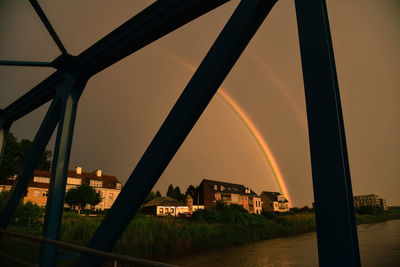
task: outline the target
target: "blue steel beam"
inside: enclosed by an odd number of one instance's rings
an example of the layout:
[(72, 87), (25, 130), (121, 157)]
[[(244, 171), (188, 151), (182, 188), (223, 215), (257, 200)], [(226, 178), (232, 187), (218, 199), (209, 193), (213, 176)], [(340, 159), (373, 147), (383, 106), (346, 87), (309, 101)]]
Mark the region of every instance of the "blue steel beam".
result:
[(32, 6), (41, 20), (44, 25), (55, 42), (60, 50), (63, 54), (68, 54), (66, 49), (65, 48), (62, 43), (51, 24), (45, 14), (36, 0), (29, 0)]
[(1, 166), (4, 153), (4, 151), (6, 143), (6, 137), (9, 130), (9, 127), (6, 125), (4, 125), (4, 122), (0, 121), (0, 166)]
[(51, 63), (59, 70), (54, 73), (0, 112), (0, 119), (11, 122), (16, 120), (29, 113), (50, 100), (55, 94), (55, 88), (62, 82), (61, 79), (67, 73), (72, 73), (75, 77), (86, 76), (81, 78), (88, 80), (91, 76), (158, 39), (202, 15), (216, 8), (230, 0), (161, 0), (155, 2), (151, 5), (106, 36), (76, 57), (69, 56), (67, 60), (59, 60), (65, 58), (63, 55)]
[[(78, 82), (71, 76), (70, 81), (63, 86), (66, 90), (61, 92), (61, 96), (57, 95), (56, 99), (60, 98), (61, 103), (60, 116), (58, 126), (58, 130), (54, 152), (50, 184), (49, 189), (49, 193), (47, 201), (45, 219), (43, 229), (43, 237), (49, 239), (58, 240), (59, 238), (66, 187), (67, 177), (73, 133), (77, 107), (80, 95), (84, 88), (86, 81)], [(40, 261), (40, 267), (50, 266), (56, 266), (57, 252), (57, 246), (45, 242), (42, 246)]]
[(353, 198), (344, 126), (337, 76), (328, 17), (325, 0), (295, 0), (305, 91), (309, 134), (316, 215), (318, 248), (320, 266), (361, 266), (356, 225), (355, 220)]
[(40, 67), (53, 67), (51, 63), (52, 62), (41, 62), (23, 61), (14, 61), (4, 60), (0, 60), (0, 65), (9, 66), (23, 66)]
[(5, 229), (9, 222), (15, 209), (23, 195), (29, 181), (32, 177), (33, 172), (37, 164), (41, 154), (44, 150), (57, 124), (59, 116), (59, 103), (53, 101), (50, 106), (40, 127), (35, 137), (32, 145), (23, 163), (22, 168), (9, 194), (5, 205), (0, 214), (0, 229)]
[[(108, 213), (95, 233), (88, 247), (105, 251), (111, 250), (140, 206), (146, 196), (153, 187), (191, 130), (233, 66), (265, 18), (276, 2), (265, 0), (242, 0), (211, 48), (179, 98), (154, 138), (131, 175)], [(83, 255), (76, 266), (99, 266), (103, 260), (90, 255)]]

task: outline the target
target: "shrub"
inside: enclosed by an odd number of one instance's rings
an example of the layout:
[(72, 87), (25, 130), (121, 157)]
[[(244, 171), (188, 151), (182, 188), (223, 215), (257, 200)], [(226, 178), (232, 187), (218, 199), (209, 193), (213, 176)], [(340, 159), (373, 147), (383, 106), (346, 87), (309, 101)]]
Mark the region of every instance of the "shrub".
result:
[(222, 202), (217, 202), (215, 207), (210, 209), (203, 210), (199, 210), (193, 213), (192, 220), (196, 222), (209, 223), (213, 223), (228, 224), (246, 226), (257, 226), (264, 225), (266, 220), (263, 216), (258, 215), (254, 214), (249, 214), (242, 206), (236, 205), (227, 205)]
[[(43, 215), (44, 210), (37, 205), (31, 202), (28, 202), (24, 204), (22, 199), (17, 206), (15, 211), (10, 222), (11, 225), (21, 226), (28, 227), (37, 226), (41, 224), (43, 219), (42, 213)], [(9, 191), (0, 192), (0, 210), (4, 207), (8, 198)]]
[(270, 220), (275, 218), (276, 216), (274, 212), (272, 211), (262, 211), (261, 215), (265, 217), (265, 218)]
[(372, 206), (368, 205), (370, 206), (365, 206), (357, 208), (356, 209), (356, 213), (362, 215), (383, 215), (384, 213), (384, 209), (381, 207), (376, 206)]

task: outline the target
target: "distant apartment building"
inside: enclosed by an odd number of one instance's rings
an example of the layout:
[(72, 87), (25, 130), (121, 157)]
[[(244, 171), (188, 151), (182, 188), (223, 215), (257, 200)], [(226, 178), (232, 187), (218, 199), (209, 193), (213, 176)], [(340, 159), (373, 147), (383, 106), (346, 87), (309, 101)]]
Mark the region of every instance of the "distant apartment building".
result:
[(199, 186), (200, 198), (200, 203), (202, 203), (206, 209), (214, 206), (217, 201), (222, 201), (228, 205), (232, 204), (236, 204), (241, 206), (249, 212), (249, 213), (260, 214), (262, 210), (261, 199), (257, 194), (248, 188), (243, 185), (223, 182), (204, 179)]
[(378, 195), (374, 194), (367, 194), (369, 195), (364, 195), (354, 196), (354, 204), (355, 208), (359, 208), (365, 206), (376, 206), (381, 207), (385, 210), (389, 209), (388, 208), (385, 199), (379, 197)]
[[(75, 170), (68, 170), (67, 177), (66, 191), (67, 191), (82, 184), (86, 184), (91, 186), (102, 196), (102, 201), (97, 205), (94, 208), (98, 210), (110, 209), (121, 190), (122, 186), (119, 180), (115, 176), (103, 175), (101, 170), (97, 170), (93, 172), (83, 172), (81, 167), (76, 167)], [(50, 172), (36, 170), (33, 175), (33, 179), (29, 182), (26, 194), (24, 198), (25, 203), (29, 201), (45, 208), (47, 201), (50, 179)], [(0, 182), (0, 191), (6, 190), (10, 190), (16, 178), (12, 179), (8, 179)]]
[(284, 212), (288, 212), (290, 208), (289, 207), (289, 203), (287, 199), (280, 193), (279, 192), (275, 192), (263, 191), (260, 196), (261, 196), (262, 202), (262, 209), (263, 211)]

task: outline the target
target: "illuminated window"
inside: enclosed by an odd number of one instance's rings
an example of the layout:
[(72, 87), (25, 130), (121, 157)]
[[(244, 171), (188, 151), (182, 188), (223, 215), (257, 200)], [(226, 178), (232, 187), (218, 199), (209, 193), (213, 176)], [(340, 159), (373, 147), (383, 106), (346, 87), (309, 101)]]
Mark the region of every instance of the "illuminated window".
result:
[(90, 180), (90, 186), (97, 187), (102, 187), (102, 181), (96, 180)]
[(77, 185), (81, 185), (81, 179), (79, 178), (67, 178), (67, 184)]
[(171, 208), (170, 211), (172, 213), (174, 213), (174, 208)]
[(114, 199), (114, 195), (115, 194), (111, 193), (109, 195), (109, 200), (113, 201), (112, 200)]
[(214, 185), (214, 190), (218, 190), (218, 186), (216, 185)]
[(117, 183), (116, 185), (116, 189), (121, 189), (122, 186), (121, 183)]
[(169, 209), (167, 208), (165, 208), (165, 213), (169, 213)]
[(162, 214), (163, 213), (163, 209), (162, 206), (159, 210), (159, 213)]
[(46, 183), (50, 183), (50, 178), (44, 177), (34, 177), (34, 182)]

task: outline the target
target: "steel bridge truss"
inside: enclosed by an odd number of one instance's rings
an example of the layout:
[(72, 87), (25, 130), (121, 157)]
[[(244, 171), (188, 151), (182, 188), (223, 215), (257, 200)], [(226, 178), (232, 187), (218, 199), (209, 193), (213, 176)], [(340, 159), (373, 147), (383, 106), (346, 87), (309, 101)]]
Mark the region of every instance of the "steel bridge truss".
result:
[[(0, 229), (5, 229), (32, 176), (40, 155), (45, 149), (55, 129), (58, 124), (43, 233), (43, 238), (55, 240), (59, 238), (70, 153), (77, 107), (81, 95), (89, 78), (120, 60), (189, 22), (223, 4), (229, 0), (169, 0), (157, 1), (135, 16), (77, 56), (69, 55), (36, 0), (29, 1), (61, 51), (61, 55), (52, 62), (28, 62), (0, 61), (0, 65), (52, 67), (58, 70), (0, 112), (0, 147), (3, 155), (6, 136), (13, 122), (51, 100), (50, 105), (9, 195), (8, 200), (0, 215)], [(306, 100), (316, 214), (319, 260), (320, 266), (360, 266), (360, 260), (349, 167), (341, 106), (326, 4), (324, 0), (295, 0)], [(112, 207), (95, 233), (87, 247), (108, 252), (112, 249), (130, 221), (169, 163), (249, 42), (274, 5), (278, 0), (242, 0), (201, 63), (133, 171)], [(42, 247), (40, 266), (55, 266), (57, 257), (57, 246), (46, 242)], [(76, 266), (99, 266), (103, 261), (95, 255), (83, 254)]]

